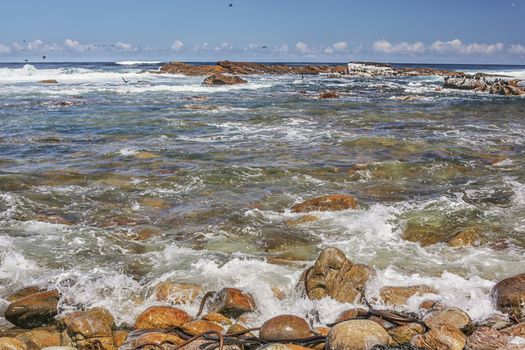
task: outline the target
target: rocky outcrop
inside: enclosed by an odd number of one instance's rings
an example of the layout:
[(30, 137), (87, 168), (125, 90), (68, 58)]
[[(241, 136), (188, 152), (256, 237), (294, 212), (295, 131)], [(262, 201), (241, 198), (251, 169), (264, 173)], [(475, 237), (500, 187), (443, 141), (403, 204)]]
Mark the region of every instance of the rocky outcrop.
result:
[(216, 312), (234, 318), (238, 317), (244, 313), (254, 311), (256, 306), (254, 299), (250, 294), (235, 288), (225, 288), (218, 292), (212, 301), (210, 307), (211, 312)]
[(358, 204), (356, 199), (350, 195), (344, 194), (335, 194), (333, 195), (329, 195), (313, 198), (297, 204), (294, 204), (291, 208), (292, 211), (296, 213), (304, 213), (314, 211), (337, 211), (349, 209), (357, 209)]
[(313, 334), (307, 322), (303, 318), (292, 315), (281, 315), (272, 318), (263, 323), (259, 332), (260, 338), (266, 341), (282, 341), (300, 338), (305, 338), (313, 335)]
[(243, 84), (247, 83), (247, 81), (239, 77), (234, 75), (214, 74), (205, 79), (203, 82), (203, 85), (232, 85)]
[(495, 285), (492, 291), (496, 306), (499, 310), (519, 319), (525, 319), (525, 273), (507, 278), (502, 280)]
[(135, 321), (135, 329), (167, 328), (176, 326), (180, 326), (192, 320), (192, 317), (184, 311), (178, 308), (166, 306), (152, 306), (140, 314)]
[(330, 331), (327, 337), (327, 350), (370, 350), (376, 345), (387, 345), (390, 341), (390, 335), (380, 325), (375, 322), (368, 320), (349, 320), (335, 325)]
[(5, 312), (5, 318), (10, 322), (22, 328), (34, 328), (53, 322), (54, 318), (57, 314), (57, 308), (59, 297), (58, 291), (55, 290), (49, 291), (35, 293), (20, 299), (10, 304)]
[(443, 76), (463, 74), (462, 73), (453, 71), (421, 67), (395, 67), (389, 64), (369, 62), (350, 62), (348, 65), (348, 75), (356, 77), (361, 77), (365, 78), (372, 77), (397, 76), (424, 76), (435, 75)]
[(515, 80), (489, 79), (483, 76), (447, 76), (445, 79), (444, 88), (466, 90), (470, 90), (483, 92), (487, 92), (491, 94), (510, 96), (519, 96), (525, 94), (525, 89), (519, 85), (519, 81)]
[(397, 306), (405, 305), (409, 299), (413, 296), (421, 295), (429, 293), (434, 294), (439, 293), (434, 288), (424, 285), (416, 285), (418, 286), (400, 287), (388, 286), (381, 288), (380, 293), (380, 297), (383, 302), (390, 305)]
[(358, 301), (362, 298), (366, 284), (371, 277), (375, 275), (375, 271), (366, 265), (354, 264), (346, 258), (345, 254), (339, 249), (330, 247), (323, 250), (312, 267), (307, 270), (304, 276), (304, 283), (307, 296), (311, 299), (321, 299), (325, 297), (330, 297), (342, 303), (353, 303)]

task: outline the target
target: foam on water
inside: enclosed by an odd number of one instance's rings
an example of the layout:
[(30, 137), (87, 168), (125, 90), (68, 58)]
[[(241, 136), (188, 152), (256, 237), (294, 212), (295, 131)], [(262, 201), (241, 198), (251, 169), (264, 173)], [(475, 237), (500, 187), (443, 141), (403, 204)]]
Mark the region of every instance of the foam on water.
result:
[(161, 61), (116, 61), (118, 62), (114, 62), (118, 65), (130, 66), (137, 65), (146, 65), (159, 64), (163, 62)]

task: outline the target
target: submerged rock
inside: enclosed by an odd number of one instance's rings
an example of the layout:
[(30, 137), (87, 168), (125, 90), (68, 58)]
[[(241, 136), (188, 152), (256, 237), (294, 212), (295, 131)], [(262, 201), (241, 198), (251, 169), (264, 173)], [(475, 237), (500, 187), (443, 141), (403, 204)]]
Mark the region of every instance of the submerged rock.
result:
[(57, 309), (59, 298), (59, 293), (55, 290), (32, 294), (17, 300), (9, 305), (4, 315), (8, 321), (22, 328), (34, 328), (53, 322), (54, 318), (57, 314)]
[(202, 293), (203, 289), (200, 285), (184, 283), (164, 282), (160, 282), (155, 288), (155, 295), (157, 300), (173, 304), (188, 304), (194, 302), (201, 293)]
[(319, 96), (320, 99), (330, 99), (339, 98), (339, 95), (334, 91), (323, 91), (325, 92), (321, 92)]
[(247, 293), (235, 288), (224, 288), (216, 294), (215, 298), (211, 303), (210, 308), (211, 312), (217, 312), (232, 318), (238, 317), (244, 313), (254, 311), (256, 307), (255, 302), (251, 294)]
[(481, 228), (477, 226), (468, 227), (458, 232), (448, 243), (449, 246), (456, 247), (478, 246), (481, 241)]
[(232, 85), (243, 84), (247, 83), (247, 81), (237, 76), (218, 74), (213, 74), (205, 79), (203, 82), (203, 85)]
[(375, 273), (373, 269), (365, 265), (358, 264), (354, 264), (346, 258), (345, 254), (340, 250), (332, 247), (323, 250), (314, 264), (305, 274), (305, 286), (307, 296), (311, 299), (321, 299), (325, 297), (330, 297), (342, 303), (352, 303), (360, 300), (363, 295), (366, 284)]
[(303, 213), (313, 211), (337, 211), (349, 209), (357, 209), (357, 200), (353, 197), (349, 195), (345, 194), (336, 194), (313, 198), (297, 204), (294, 204), (291, 208), (292, 211), (296, 213)]
[(135, 321), (135, 329), (167, 328), (176, 326), (180, 326), (192, 320), (192, 317), (184, 311), (178, 308), (166, 306), (152, 306), (140, 314)]
[(391, 341), (389, 334), (378, 323), (368, 320), (349, 320), (335, 325), (330, 331), (327, 337), (327, 350), (369, 350), (376, 345), (387, 345)]
[(457, 328), (445, 325), (444, 325), (431, 329), (429, 332), (413, 337), (411, 341), (411, 345), (421, 349), (436, 350), (461, 350), (464, 348), (466, 341), (466, 336), (460, 331)]
[(438, 294), (438, 291), (431, 287), (424, 285), (416, 285), (418, 286), (400, 287), (388, 286), (381, 288), (380, 293), (380, 297), (385, 304), (396, 306), (405, 305), (409, 299), (413, 296), (431, 293), (434, 294)]
[(497, 283), (492, 290), (492, 294), (497, 308), (501, 311), (519, 319), (525, 319), (525, 273), (504, 279)]
[(300, 338), (304, 338), (312, 336), (313, 334), (307, 322), (303, 318), (292, 315), (281, 315), (272, 318), (263, 323), (259, 331), (260, 338), (266, 341), (281, 341)]

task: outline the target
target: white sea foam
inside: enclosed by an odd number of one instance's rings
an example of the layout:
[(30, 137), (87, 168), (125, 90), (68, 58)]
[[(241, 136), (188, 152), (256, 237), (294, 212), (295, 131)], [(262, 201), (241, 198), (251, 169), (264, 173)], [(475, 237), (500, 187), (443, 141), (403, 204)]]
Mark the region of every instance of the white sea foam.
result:
[(118, 62), (114, 62), (118, 65), (130, 66), (137, 65), (146, 65), (159, 64), (163, 62), (161, 61), (116, 61)]

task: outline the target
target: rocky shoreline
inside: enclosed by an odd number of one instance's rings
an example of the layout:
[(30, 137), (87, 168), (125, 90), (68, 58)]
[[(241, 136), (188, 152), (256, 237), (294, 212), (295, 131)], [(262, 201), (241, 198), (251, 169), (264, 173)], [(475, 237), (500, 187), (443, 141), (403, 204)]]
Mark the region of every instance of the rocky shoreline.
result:
[[(378, 275), (374, 267), (350, 261), (341, 250), (331, 247), (323, 250), (312, 265), (303, 272), (291, 296), (275, 287), (273, 296), (281, 301), (292, 296), (313, 300), (331, 298), (341, 303), (356, 305), (343, 312), (329, 324), (321, 324), (314, 311), (304, 315), (279, 315), (260, 322), (257, 328), (246, 327), (250, 315), (257, 315), (258, 305), (251, 294), (233, 286), (216, 291), (206, 291), (202, 285), (164, 281), (156, 286), (154, 294), (159, 305), (151, 306), (138, 315), (133, 325), (116, 324), (110, 310), (98, 307), (87, 309), (77, 306), (78, 311), (65, 314), (61, 312), (65, 302), (57, 290), (44, 290), (30, 286), (4, 297), (10, 302), (3, 316), (15, 326), (0, 329), (0, 349), (23, 350), (63, 347), (82, 349), (132, 350), (143, 349), (168, 350), (224, 349), (235, 350), (251, 349), (290, 350), (322, 349), (336, 350), (401, 349), (455, 350), (508, 350), (525, 349), (525, 273), (501, 280), (492, 288), (493, 303), (499, 312), (475, 323), (464, 310), (440, 302), (439, 291), (427, 285), (395, 286), (384, 286), (377, 297), (367, 295), (366, 285)], [(358, 208), (358, 203), (354, 197), (343, 193), (310, 199), (292, 206), (290, 211), (307, 215), (313, 211), (335, 211)], [(423, 300), (417, 313), (399, 312), (414, 296)], [(185, 306), (200, 301), (199, 311), (193, 316), (185, 310)], [(377, 308), (373, 305), (382, 305), (388, 308)]]

